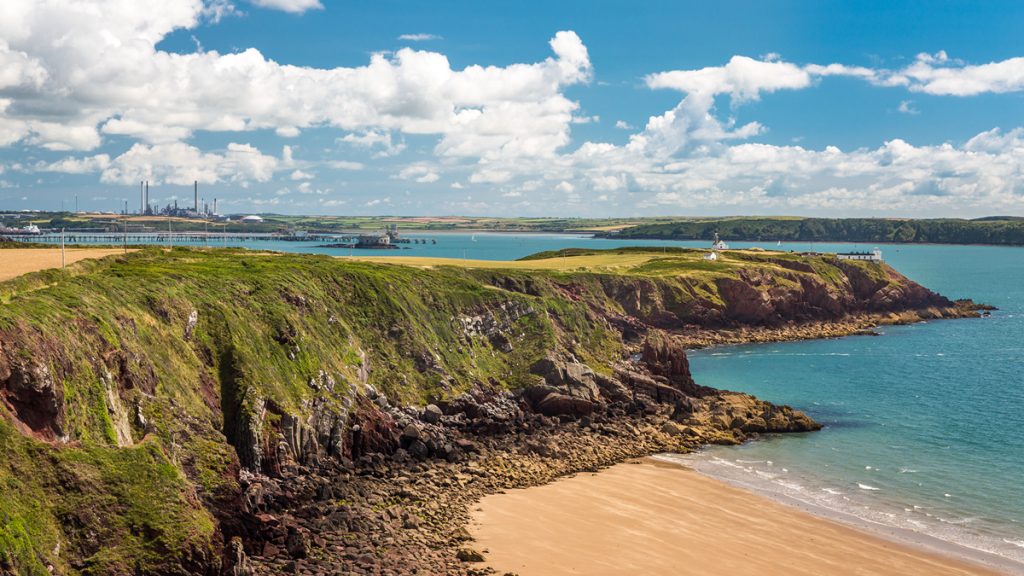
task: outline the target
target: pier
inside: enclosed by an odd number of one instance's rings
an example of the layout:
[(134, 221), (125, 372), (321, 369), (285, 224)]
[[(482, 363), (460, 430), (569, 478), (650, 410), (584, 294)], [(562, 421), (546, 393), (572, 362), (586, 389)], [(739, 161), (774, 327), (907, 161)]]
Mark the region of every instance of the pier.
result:
[(7, 235), (10, 239), (21, 242), (52, 244), (58, 244), (62, 241), (74, 244), (191, 244), (200, 245), (205, 244), (249, 242), (258, 241), (304, 241), (337, 243), (356, 242), (360, 234), (346, 232), (325, 234), (308, 233), (297, 235), (278, 233), (266, 233), (244, 232), (237, 233), (192, 231), (170, 232), (165, 231), (116, 233), (112, 232), (73, 231), (65, 232), (46, 231), (38, 234), (17, 234)]

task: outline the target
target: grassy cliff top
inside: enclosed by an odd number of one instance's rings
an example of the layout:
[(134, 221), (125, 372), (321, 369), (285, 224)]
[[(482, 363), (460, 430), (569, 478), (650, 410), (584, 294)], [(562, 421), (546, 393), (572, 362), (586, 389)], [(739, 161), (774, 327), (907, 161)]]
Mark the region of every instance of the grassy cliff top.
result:
[[(650, 278), (667, 277), (712, 280), (720, 278), (737, 278), (741, 272), (806, 274), (819, 277), (830, 285), (836, 285), (843, 280), (836, 267), (837, 259), (831, 254), (803, 255), (794, 253), (758, 250), (719, 250), (717, 260), (706, 260), (709, 250), (680, 248), (628, 247), (615, 249), (570, 249), (542, 252), (513, 261), (475, 260), (425, 257), (344, 257), (348, 260), (434, 269), (460, 269), (484, 271), (519, 271), (540, 273), (629, 276)], [(858, 268), (879, 281), (886, 281), (890, 270), (887, 265), (860, 261), (848, 261), (846, 265)]]

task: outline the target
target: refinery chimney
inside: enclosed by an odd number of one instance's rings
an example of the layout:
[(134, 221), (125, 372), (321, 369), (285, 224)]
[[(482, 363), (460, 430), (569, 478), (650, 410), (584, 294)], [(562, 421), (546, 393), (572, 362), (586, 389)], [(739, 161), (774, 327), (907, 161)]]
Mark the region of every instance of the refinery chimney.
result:
[(197, 180), (195, 181), (194, 182), (194, 210), (197, 215), (199, 214), (198, 205), (198, 184)]

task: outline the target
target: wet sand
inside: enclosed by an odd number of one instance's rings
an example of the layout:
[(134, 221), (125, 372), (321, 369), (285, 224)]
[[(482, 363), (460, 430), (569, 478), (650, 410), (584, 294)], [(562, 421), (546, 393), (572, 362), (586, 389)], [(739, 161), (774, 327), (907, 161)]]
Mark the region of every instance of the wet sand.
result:
[[(61, 252), (59, 248), (11, 248), (9, 249), (0, 249), (0, 282), (31, 272), (52, 268), (59, 268), (61, 264)], [(86, 259), (99, 258), (113, 254), (121, 254), (125, 251), (120, 248), (66, 248), (65, 261), (67, 265)]]
[(488, 496), (473, 510), (470, 531), (477, 541), (472, 544), (498, 573), (513, 572), (522, 576), (577, 574), (601, 575), (686, 575), (727, 574), (731, 576), (780, 574), (795, 575), (976, 575), (1001, 573), (964, 560), (900, 543), (792, 508), (759, 495), (723, 483), (677, 465), (646, 459), (618, 465), (595, 474), (582, 474), (547, 485)]

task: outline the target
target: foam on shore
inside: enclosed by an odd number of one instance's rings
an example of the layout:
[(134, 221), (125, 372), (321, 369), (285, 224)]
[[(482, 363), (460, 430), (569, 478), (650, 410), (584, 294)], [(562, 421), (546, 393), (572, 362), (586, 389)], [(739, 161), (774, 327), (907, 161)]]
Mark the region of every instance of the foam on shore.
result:
[[(820, 517), (841, 522), (886, 538), (894, 539), (902, 543), (984, 564), (1007, 572), (1024, 574), (1024, 550), (1006, 539), (993, 527), (985, 525), (986, 519), (973, 516), (960, 517), (947, 511), (903, 502), (898, 495), (887, 494), (882, 488), (860, 482), (853, 482), (847, 487), (830, 484), (817, 478), (780, 468), (769, 461), (757, 461), (723, 457), (728, 451), (713, 448), (689, 454), (662, 454), (653, 458), (691, 468), (707, 476), (753, 492)], [(766, 473), (763, 468), (772, 469), (774, 474)]]

